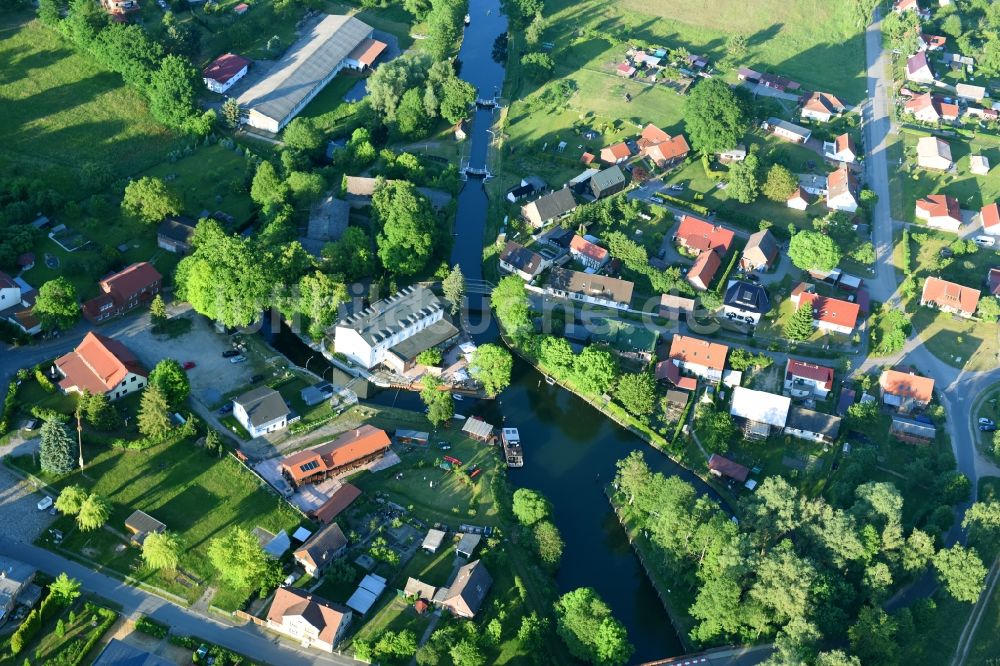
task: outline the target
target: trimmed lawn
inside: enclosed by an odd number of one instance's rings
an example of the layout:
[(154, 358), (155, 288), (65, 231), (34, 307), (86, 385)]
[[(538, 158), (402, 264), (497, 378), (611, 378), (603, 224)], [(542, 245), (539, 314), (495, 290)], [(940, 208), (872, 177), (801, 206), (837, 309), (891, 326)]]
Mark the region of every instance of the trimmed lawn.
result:
[(103, 69), (85, 55), (74, 51), (58, 32), (42, 25), (29, 13), (7, 13), (0, 17), (0, 28), (5, 36), (0, 42), (0, 62), (5, 63), (0, 80), (0, 104), (4, 109), (4, 121), (0, 136), (0, 163), (22, 169), (34, 176), (43, 177), (56, 189), (66, 192), (78, 192), (84, 172), (91, 170), (102, 171), (114, 177), (124, 177), (136, 174), (160, 160), (165, 153), (181, 144), (181, 139), (151, 118), (144, 99), (136, 92), (126, 87), (119, 76)]
[[(163, 588), (193, 603), (210, 584), (220, 591), (214, 603), (227, 610), (236, 609), (254, 591), (229, 589), (225, 583), (215, 578), (215, 572), (207, 558), (208, 543), (211, 539), (236, 526), (249, 528), (260, 526), (272, 532), (294, 529), (300, 522), (299, 516), (279, 498), (262, 488), (258, 479), (231, 457), (220, 459), (210, 456), (187, 439), (156, 446), (141, 452), (100, 449), (85, 443), (86, 469), (50, 481), (57, 490), (76, 483), (109, 499), (113, 506), (111, 517), (103, 530), (85, 533), (77, 531), (71, 517), (61, 516), (55, 525), (66, 534), (62, 548), (100, 562), (120, 573)], [(139, 549), (124, 545), (124, 521), (136, 508), (145, 511), (166, 524), (168, 529), (178, 534), (185, 548), (177, 575), (148, 571), (140, 566)], [(17, 466), (44, 478), (29, 456), (14, 460)], [(42, 545), (56, 549), (42, 537)]]
[(1000, 163), (1000, 138), (981, 134), (974, 139), (969, 139), (962, 136), (942, 137), (950, 146), (957, 169), (957, 174), (920, 169), (916, 165), (916, 145), (919, 138), (927, 133), (905, 129), (901, 134), (905, 153), (904, 162), (898, 179), (901, 184), (901, 209), (893, 211), (894, 215), (902, 220), (919, 222), (914, 218), (914, 204), (916, 200), (929, 194), (946, 194), (955, 197), (963, 209), (977, 212), (984, 205), (1000, 199), (1000, 170), (992, 168), (986, 176), (975, 176), (969, 170), (969, 156), (973, 154), (984, 155), (992, 166)]
[(449, 534), (435, 554), (419, 549), (398, 575), (396, 582), (399, 588), (405, 587), (406, 578), (413, 577), (435, 586), (444, 586), (448, 584), (456, 555), (454, 549), (454, 534)]

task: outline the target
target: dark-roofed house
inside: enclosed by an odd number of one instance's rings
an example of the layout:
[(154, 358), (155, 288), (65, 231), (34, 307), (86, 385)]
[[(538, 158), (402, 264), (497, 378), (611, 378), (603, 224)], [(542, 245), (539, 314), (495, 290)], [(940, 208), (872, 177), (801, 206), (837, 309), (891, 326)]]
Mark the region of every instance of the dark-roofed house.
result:
[(771, 308), (769, 297), (766, 289), (760, 284), (739, 280), (729, 280), (723, 301), (725, 315), (728, 319), (755, 326), (765, 314), (769, 312)]
[(591, 191), (597, 199), (615, 194), (625, 189), (626, 183), (626, 178), (624, 173), (620, 167), (616, 165), (601, 171), (594, 175), (590, 180)]
[(95, 333), (89, 332), (75, 349), (55, 361), (56, 368), (63, 378), (58, 384), (63, 393), (88, 391), (93, 394), (105, 395), (112, 401), (146, 387), (148, 373), (121, 342)]
[(769, 129), (774, 135), (791, 142), (796, 143), (804, 143), (809, 140), (812, 132), (808, 129), (778, 118), (770, 117), (764, 124), (766, 129)]
[(351, 610), (300, 590), (282, 587), (276, 591), (267, 616), (267, 627), (289, 636), (304, 646), (312, 647), (329, 652), (339, 643), (351, 621), (353, 615)]
[(174, 662), (162, 658), (156, 655), (132, 646), (116, 638), (112, 638), (91, 666), (174, 666)]
[(232, 53), (227, 53), (220, 56), (210, 63), (202, 72), (203, 81), (208, 89), (219, 94), (225, 93), (237, 82), (245, 76), (251, 63), (248, 59)]
[(740, 262), (741, 269), (748, 271), (762, 271), (770, 269), (779, 255), (779, 248), (776, 240), (769, 230), (764, 229), (751, 235), (743, 252)]
[(472, 533), (462, 533), (459, 542), (456, 547), (456, 553), (461, 556), (470, 559), (473, 555), (481, 540), (481, 535)]
[(558, 297), (586, 303), (619, 309), (629, 309), (634, 286), (632, 282), (610, 277), (590, 274), (558, 268), (553, 268), (550, 273), (549, 283), (545, 288), (548, 294)]
[(341, 434), (338, 438), (291, 454), (283, 458), (279, 467), (283, 476), (295, 487), (311, 483), (317, 483), (341, 472), (350, 470), (382, 457), (390, 449), (391, 441), (385, 431), (366, 424), (357, 429)]
[(937, 432), (934, 424), (902, 417), (898, 416), (893, 416), (890, 428), (890, 434), (895, 438), (906, 442), (918, 444), (924, 444), (932, 442), (935, 440)]
[(540, 228), (553, 221), (569, 215), (576, 209), (577, 205), (572, 192), (569, 188), (563, 188), (544, 195), (522, 207), (521, 212), (521, 217), (534, 228)]
[(730, 478), (740, 483), (745, 482), (749, 475), (749, 469), (746, 467), (720, 455), (713, 453), (708, 462), (709, 472), (716, 476)]
[(100, 280), (98, 284), (102, 294), (85, 302), (82, 307), (83, 315), (93, 323), (98, 323), (123, 314), (151, 300), (159, 292), (162, 279), (161, 275), (149, 262), (140, 262), (131, 265), (119, 272), (110, 275)]
[(257, 437), (287, 427), (290, 410), (279, 392), (267, 386), (262, 386), (242, 394), (233, 400), (233, 415), (252, 437)]
[(856, 392), (852, 389), (843, 388), (838, 399), (838, 401), (836, 409), (837, 415), (842, 417), (846, 415), (850, 406), (854, 404), (856, 397)]
[(446, 609), (456, 616), (469, 619), (474, 618), (484, 601), (492, 584), (492, 578), (481, 560), (476, 560), (459, 568), (454, 580), (448, 588), (442, 588), (435, 593), (434, 601), (437, 605)]
[(479, 417), (474, 416), (466, 419), (461, 431), (473, 439), (484, 442), (492, 440), (493, 436), (494, 426)]
[(168, 216), (158, 225), (157, 240), (158, 247), (167, 251), (178, 254), (185, 254), (191, 250), (191, 238), (195, 232), (196, 223), (193, 219), (183, 216)]
[(343, 354), (353, 362), (369, 369), (383, 363), (400, 373), (424, 350), (445, 343), (459, 332), (445, 317), (445, 308), (440, 299), (424, 286), (413, 285), (388, 298), (373, 303), (367, 308), (344, 318), (337, 323), (334, 329), (334, 352)]
[(987, 275), (987, 284), (991, 295), (996, 296), (1000, 296), (1000, 268), (990, 268)]
[(300, 244), (311, 254), (316, 257), (321, 256), (322, 249), (327, 243), (335, 241), (341, 237), (348, 227), (351, 204), (330, 194), (313, 205), (310, 209), (306, 233), (299, 240)]
[(309, 575), (315, 577), (326, 569), (332, 562), (346, 551), (348, 541), (338, 524), (334, 522), (317, 531), (310, 539), (294, 552), (294, 558), (305, 570)]
[(935, 77), (933, 70), (931, 68), (926, 52), (921, 51), (909, 57), (906, 63), (906, 79), (914, 82), (930, 84), (934, 83)]
[(323, 504), (311, 512), (313, 518), (325, 524), (330, 523), (362, 494), (361, 490), (352, 484), (345, 482), (342, 486), (335, 491)]
[(125, 520), (125, 526), (132, 535), (132, 541), (137, 544), (141, 544), (149, 533), (163, 533), (166, 529), (166, 525), (148, 514), (140, 510), (136, 510)]
[(0, 623), (6, 622), (11, 612), (18, 603), (27, 604), (32, 598), (37, 596), (32, 592), (37, 591), (40, 595), (40, 589), (32, 584), (38, 571), (34, 565), (6, 557), (0, 556)]
[(541, 255), (514, 241), (508, 241), (499, 258), (499, 264), (501, 269), (507, 272), (516, 274), (526, 281), (530, 281), (550, 265)]
[(799, 398), (813, 396), (823, 400), (827, 397), (833, 386), (834, 369), (790, 358), (786, 362), (784, 388), (793, 397)]
[(839, 434), (841, 418), (796, 406), (792, 406), (788, 412), (788, 416), (784, 429), (784, 433), (799, 438), (827, 444), (834, 442)]

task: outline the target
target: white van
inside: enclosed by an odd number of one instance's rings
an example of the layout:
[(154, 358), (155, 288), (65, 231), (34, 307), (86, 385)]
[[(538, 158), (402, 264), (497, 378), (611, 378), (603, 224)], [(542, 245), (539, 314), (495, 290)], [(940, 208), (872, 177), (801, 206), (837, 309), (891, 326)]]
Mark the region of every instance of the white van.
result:
[(996, 243), (996, 238), (992, 236), (984, 235), (979, 235), (973, 239), (975, 243), (982, 247), (993, 247)]

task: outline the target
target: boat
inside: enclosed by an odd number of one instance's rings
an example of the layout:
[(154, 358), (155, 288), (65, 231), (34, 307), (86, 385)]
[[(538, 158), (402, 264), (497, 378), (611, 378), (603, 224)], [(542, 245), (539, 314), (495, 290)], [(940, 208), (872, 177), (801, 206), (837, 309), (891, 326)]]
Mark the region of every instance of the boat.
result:
[(517, 428), (502, 428), (501, 433), (501, 438), (505, 456), (508, 467), (523, 467), (523, 451), (520, 442), (519, 432)]
[(545, 378), (545, 382), (549, 385), (555, 385), (555, 381), (553, 377), (546, 375)]
[(464, 18), (464, 23), (467, 27), (471, 22), (471, 16), (467, 13)]
[(455, 393), (457, 394), (453, 394), (453, 399), (458, 401), (462, 401), (464, 399), (462, 395)]

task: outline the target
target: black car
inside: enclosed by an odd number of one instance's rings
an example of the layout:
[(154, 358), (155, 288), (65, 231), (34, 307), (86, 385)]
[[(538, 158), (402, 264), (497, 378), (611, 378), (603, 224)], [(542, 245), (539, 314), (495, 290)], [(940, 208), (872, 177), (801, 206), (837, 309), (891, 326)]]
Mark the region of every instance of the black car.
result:
[(233, 407), (233, 402), (229, 401), (219, 408), (218, 414), (223, 415), (227, 414), (232, 411)]
[(235, 357), (240, 354), (240, 351), (235, 349), (230, 349), (222, 352), (222, 357), (227, 358)]
[(992, 432), (997, 430), (997, 426), (995, 425), (981, 425), (980, 424), (979, 429), (984, 432)]
[(255, 384), (263, 380), (264, 379), (264, 375), (260, 374), (255, 374), (257, 375), (252, 376), (250, 380), (250, 384)]

